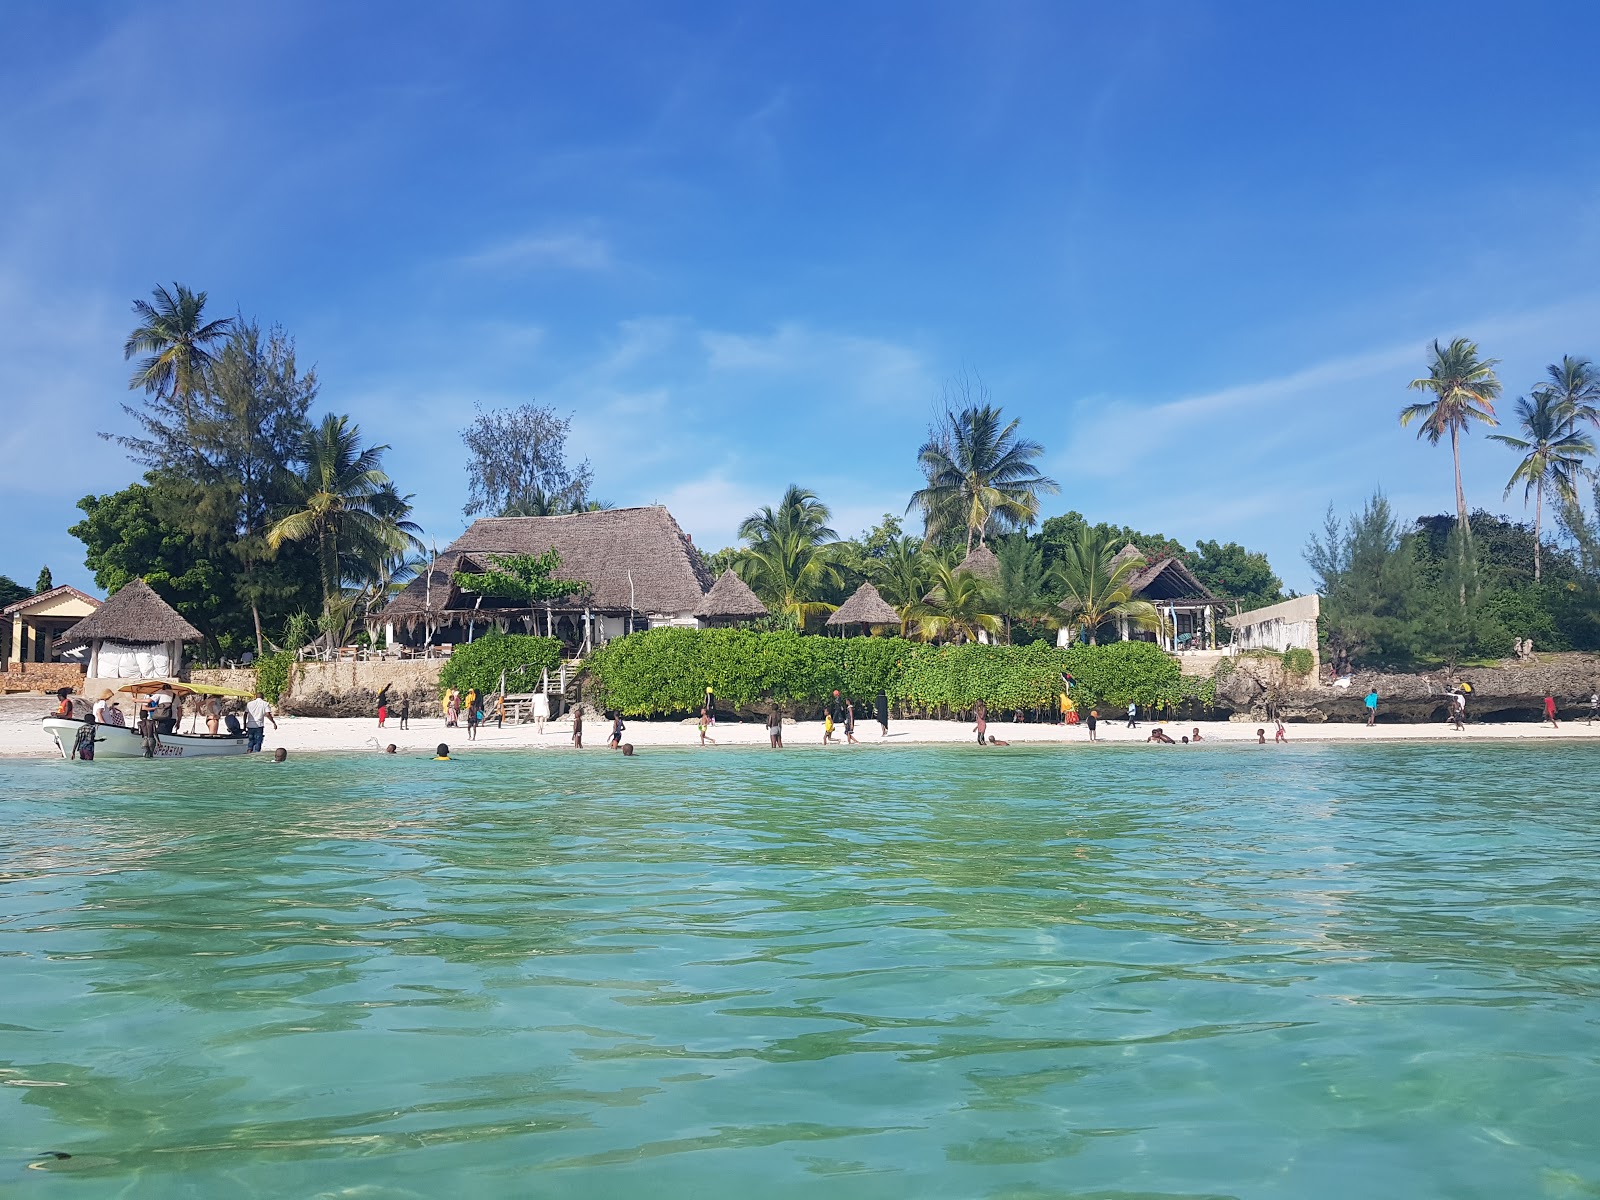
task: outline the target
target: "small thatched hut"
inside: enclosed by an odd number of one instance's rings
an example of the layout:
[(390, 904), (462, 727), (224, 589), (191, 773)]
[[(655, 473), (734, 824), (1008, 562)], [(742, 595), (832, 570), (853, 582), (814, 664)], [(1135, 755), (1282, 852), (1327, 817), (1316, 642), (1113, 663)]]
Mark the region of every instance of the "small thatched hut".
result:
[(112, 595), (92, 614), (72, 626), (56, 643), (57, 649), (88, 645), (87, 676), (92, 679), (133, 679), (177, 676), (182, 667), (182, 644), (202, 640), (203, 635), (182, 617), (141, 578), (133, 579)]
[(898, 612), (884, 600), (871, 582), (864, 582), (837, 610), (828, 617), (826, 624), (831, 627), (861, 626), (869, 629), (873, 627), (891, 626), (898, 630), (901, 624), (901, 618)]
[(735, 624), (739, 622), (759, 619), (770, 615), (768, 608), (732, 569), (726, 569), (693, 612), (703, 628)]
[(980, 542), (977, 546), (972, 548), (958, 565), (956, 571), (968, 571), (982, 579), (992, 582), (998, 579), (1000, 574), (999, 561), (993, 550), (985, 543)]

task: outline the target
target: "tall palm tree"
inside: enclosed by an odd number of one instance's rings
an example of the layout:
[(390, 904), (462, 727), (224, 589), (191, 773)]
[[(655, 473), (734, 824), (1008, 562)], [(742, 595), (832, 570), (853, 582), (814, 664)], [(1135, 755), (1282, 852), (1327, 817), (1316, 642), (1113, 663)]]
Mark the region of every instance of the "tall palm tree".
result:
[(1565, 355), (1559, 364), (1548, 364), (1546, 371), (1548, 382), (1535, 390), (1535, 397), (1548, 393), (1555, 399), (1555, 407), (1566, 433), (1573, 433), (1580, 422), (1585, 420), (1600, 426), (1600, 373), (1588, 359)]
[(1003, 424), (1000, 408), (983, 403), (943, 414), (918, 452), (927, 485), (913, 494), (906, 510), (922, 509), (930, 537), (964, 524), (969, 553), (975, 538), (981, 545), (991, 523), (1003, 528), (1025, 528), (1037, 518), (1040, 494), (1059, 492), (1059, 484), (1038, 472), (1032, 461), (1044, 453), (1040, 444), (1017, 436), (1018, 420)]
[(832, 514), (812, 491), (790, 484), (777, 507), (764, 506), (745, 519), (737, 532), (747, 545), (735, 563), (735, 570), (770, 607), (792, 619), (802, 630), (808, 619), (833, 611), (835, 606), (821, 599), (829, 588), (841, 585), (832, 549), (840, 537), (828, 524)]
[(927, 595), (909, 606), (908, 614), (925, 640), (979, 641), (980, 633), (999, 634), (1004, 624), (997, 611), (993, 594), (986, 582), (970, 570), (959, 569), (947, 563), (938, 562), (932, 571), (932, 587)]
[(1068, 544), (1053, 570), (1054, 580), (1063, 597), (1059, 605), (1069, 625), (1085, 630), (1091, 645), (1097, 644), (1097, 630), (1111, 620), (1125, 620), (1135, 628), (1160, 632), (1166, 624), (1155, 604), (1133, 597), (1131, 581), (1146, 562), (1135, 555), (1116, 562), (1117, 538), (1110, 534), (1098, 534), (1086, 527), (1074, 542)]
[(935, 561), (920, 538), (908, 535), (890, 541), (882, 555), (868, 561), (867, 573), (882, 598), (901, 614), (901, 634), (907, 632), (909, 608), (920, 601), (930, 588)]
[(203, 388), (213, 360), (210, 348), (227, 337), (234, 328), (233, 318), (204, 321), (205, 292), (196, 293), (175, 282), (171, 291), (159, 285), (152, 290), (154, 303), (136, 299), (132, 306), (141, 323), (128, 335), (124, 347), (125, 360), (143, 354), (128, 386), (174, 402), (174, 407), (189, 414), (193, 396)]
[(1531, 492), (1535, 500), (1534, 580), (1540, 581), (1542, 565), (1541, 545), (1542, 507), (1546, 483), (1550, 485), (1562, 500), (1576, 502), (1578, 480), (1588, 472), (1584, 460), (1595, 454), (1595, 443), (1586, 435), (1570, 431), (1566, 419), (1571, 410), (1559, 392), (1549, 389), (1535, 393), (1532, 402), (1521, 397), (1517, 401), (1518, 423), (1525, 436), (1489, 435), (1491, 439), (1506, 445), (1524, 456), (1509, 479), (1503, 494), (1508, 497), (1518, 482), (1523, 482), (1525, 504)]
[(362, 446), (361, 430), (345, 416), (330, 414), (304, 435), (301, 450), (303, 469), (293, 480), (294, 509), (271, 526), (267, 534), (268, 547), (275, 550), (287, 542), (314, 541), (318, 554), (324, 598), (324, 617), (332, 616), (341, 597), (343, 581), (405, 549), (421, 550), (415, 525), (406, 519), (410, 507), (395, 492), (393, 484), (380, 465), (385, 446)]
[(1446, 348), (1433, 341), (1428, 376), (1409, 381), (1408, 388), (1433, 393), (1433, 399), (1406, 406), (1398, 417), (1403, 428), (1420, 419), (1422, 423), (1417, 435), (1435, 445), (1448, 432), (1453, 456), (1458, 523), (1463, 535), (1463, 555), (1470, 543), (1470, 529), (1460, 471), (1459, 438), (1473, 421), (1496, 426), (1494, 403), (1501, 393), (1501, 384), (1493, 370), (1500, 360), (1480, 358), (1477, 344), (1465, 338), (1454, 338)]

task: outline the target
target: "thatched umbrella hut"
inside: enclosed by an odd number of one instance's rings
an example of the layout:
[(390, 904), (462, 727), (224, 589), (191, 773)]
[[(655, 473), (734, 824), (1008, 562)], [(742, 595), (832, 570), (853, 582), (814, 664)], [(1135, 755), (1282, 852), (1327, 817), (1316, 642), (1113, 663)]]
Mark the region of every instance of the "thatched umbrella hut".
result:
[(884, 600), (871, 582), (864, 582), (837, 610), (828, 617), (826, 624), (831, 627), (861, 626), (870, 629), (879, 626), (893, 626), (898, 630), (901, 625), (901, 618), (898, 612)]
[(973, 547), (956, 567), (956, 571), (968, 571), (982, 579), (992, 582), (998, 579), (1000, 574), (1000, 566), (996, 554), (986, 543), (980, 542), (978, 546)]
[(694, 610), (694, 615), (702, 628), (754, 620), (769, 616), (770, 611), (748, 586), (731, 568), (725, 570)]
[(92, 679), (176, 677), (181, 669), (183, 643), (203, 640), (203, 635), (183, 618), (141, 578), (134, 579), (108, 598), (94, 613), (75, 624), (55, 643), (60, 648), (86, 644), (89, 648), (87, 676)]

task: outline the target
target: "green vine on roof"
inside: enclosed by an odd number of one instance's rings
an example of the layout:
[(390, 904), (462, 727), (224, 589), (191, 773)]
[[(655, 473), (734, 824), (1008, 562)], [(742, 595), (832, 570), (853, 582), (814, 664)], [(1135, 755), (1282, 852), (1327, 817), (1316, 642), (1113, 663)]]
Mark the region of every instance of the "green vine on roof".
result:
[(452, 576), (453, 583), (460, 588), (486, 597), (516, 600), (529, 607), (587, 593), (588, 586), (585, 582), (555, 578), (554, 573), (560, 568), (561, 560), (558, 552), (553, 548), (542, 555), (488, 553), (491, 570), (481, 573), (456, 571)]

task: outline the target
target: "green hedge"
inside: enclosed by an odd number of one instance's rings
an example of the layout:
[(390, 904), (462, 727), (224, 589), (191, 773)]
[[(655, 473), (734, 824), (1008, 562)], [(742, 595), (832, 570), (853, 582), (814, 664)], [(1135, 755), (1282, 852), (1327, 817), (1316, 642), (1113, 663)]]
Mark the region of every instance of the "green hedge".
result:
[(968, 711), (979, 698), (995, 712), (1054, 707), (1063, 669), (1075, 676), (1074, 696), (1079, 704), (1178, 703), (1183, 694), (1177, 662), (1150, 643), (1136, 642), (1059, 649), (1041, 641), (1024, 646), (970, 645), (935, 647), (898, 638), (833, 638), (782, 631), (657, 629), (614, 640), (592, 657), (588, 666), (600, 705), (634, 716), (692, 713), (700, 707), (707, 685), (713, 688), (722, 706), (750, 707), (778, 701), (793, 711), (820, 706), (834, 689), (861, 702), (872, 699), (881, 688), (902, 706), (923, 712)]
[(513, 693), (532, 692), (538, 687), (542, 670), (558, 668), (561, 658), (561, 643), (559, 639), (513, 634), (490, 633), (470, 643), (457, 646), (440, 673), (440, 684), (443, 688), (476, 689), (481, 693), (498, 691), (501, 673), (505, 671), (507, 691)]

